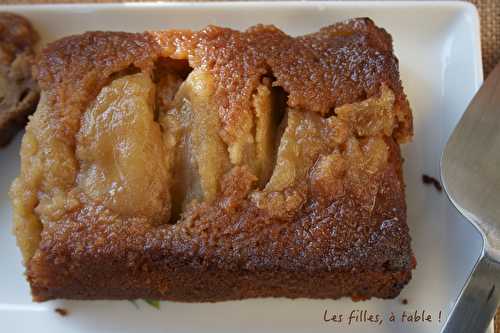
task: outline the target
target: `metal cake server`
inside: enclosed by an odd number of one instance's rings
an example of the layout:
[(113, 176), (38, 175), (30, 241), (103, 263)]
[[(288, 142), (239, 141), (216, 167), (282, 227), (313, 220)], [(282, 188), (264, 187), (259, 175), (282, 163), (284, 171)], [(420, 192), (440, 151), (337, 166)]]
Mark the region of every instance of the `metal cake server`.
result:
[(472, 273), (463, 289), (455, 306), (443, 329), (442, 333), (458, 333), (485, 332), (495, 313), (500, 300), (500, 64), (498, 64), (475, 96), (453, 132), (444, 150), (441, 162), (441, 174), (444, 187), (450, 199), (456, 207), (482, 234), (484, 241), (483, 252)]

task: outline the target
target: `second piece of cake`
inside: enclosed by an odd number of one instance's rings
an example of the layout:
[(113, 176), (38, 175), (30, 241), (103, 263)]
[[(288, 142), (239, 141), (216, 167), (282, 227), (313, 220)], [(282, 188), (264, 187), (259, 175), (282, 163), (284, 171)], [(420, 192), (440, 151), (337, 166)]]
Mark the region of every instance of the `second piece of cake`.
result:
[(31, 71), (35, 56), (35, 47), (40, 37), (27, 19), (18, 15), (6, 12), (0, 12), (0, 147), (6, 146), (19, 130), (23, 129), (28, 120), (28, 116), (34, 112), (39, 98), (39, 90), (35, 81), (32, 77)]

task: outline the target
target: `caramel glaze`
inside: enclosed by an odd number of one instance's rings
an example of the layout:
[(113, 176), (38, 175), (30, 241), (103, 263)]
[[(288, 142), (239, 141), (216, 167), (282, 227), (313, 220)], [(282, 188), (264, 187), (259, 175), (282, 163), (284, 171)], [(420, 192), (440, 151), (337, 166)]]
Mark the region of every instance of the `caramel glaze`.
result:
[[(24, 252), (27, 272), (34, 299), (40, 301), (55, 298), (153, 298), (186, 301), (213, 301), (265, 296), (335, 298), (346, 296), (361, 299), (372, 297), (395, 297), (410, 278), (415, 264), (408, 231), (399, 145), (412, 137), (411, 113), (399, 79), (397, 59), (393, 55), (391, 36), (364, 17), (336, 24), (309, 35), (293, 38), (272, 26), (255, 26), (243, 32), (211, 26), (199, 32), (165, 31), (136, 34), (109, 32), (92, 32), (65, 38), (51, 44), (41, 53), (36, 72), (48, 109), (29, 125), (26, 147), (33, 151), (49, 144), (63, 152), (58, 158), (66, 161), (57, 176), (57, 184), (48, 184), (49, 174), (38, 178), (27, 174), (34, 161), (24, 157), (22, 175), (13, 186), (12, 199), (29, 214), (42, 217), (43, 228), (37, 248)], [(264, 76), (273, 77), (272, 85), (286, 91), (289, 110), (311, 113), (313, 127), (331, 118), (338, 142), (324, 153), (331, 155), (293, 183), (275, 200), (273, 189), (256, 187), (257, 179), (246, 165), (231, 166), (222, 178), (219, 194), (214, 200), (198, 202), (185, 208), (176, 224), (160, 223), (141, 215), (125, 217), (74, 191), (80, 161), (74, 156), (83, 114), (102, 90), (121, 71), (153, 73), (157, 60), (167, 58), (188, 60), (190, 67), (210, 73), (214, 81), (214, 92), (220, 124), (220, 136), (227, 146), (237, 141), (242, 120), (252, 107), (252, 97)], [(389, 128), (366, 138), (350, 115), (359, 105), (345, 105), (385, 97), (393, 104)], [(54, 187), (74, 198), (47, 214), (36, 204), (59, 194)], [(347, 167), (331, 171), (328, 166), (339, 159)], [(335, 174), (334, 183), (322, 176), (325, 172)], [(350, 131), (343, 136), (337, 126)]]

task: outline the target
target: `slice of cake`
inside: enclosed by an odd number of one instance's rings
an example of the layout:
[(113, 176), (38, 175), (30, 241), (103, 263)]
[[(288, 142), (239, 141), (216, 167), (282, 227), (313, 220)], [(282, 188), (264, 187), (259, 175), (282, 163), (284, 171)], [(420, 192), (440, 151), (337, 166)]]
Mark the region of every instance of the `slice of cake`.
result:
[(408, 232), (400, 145), (413, 137), (411, 112), (400, 81), (390, 35), (365, 17), (332, 25), (310, 35), (292, 38), (273, 26), (256, 26), (242, 32), (212, 26), (200, 31), (163, 31), (142, 33), (92, 32), (65, 38), (50, 44), (44, 51), (35, 71), (43, 94), (37, 110), (29, 124), (23, 140), (21, 174), (12, 186), (11, 194), (15, 212), (15, 234), (23, 255), (34, 300), (38, 301), (56, 298), (89, 299), (124, 299), (143, 298), (198, 302), (264, 297), (348, 298), (395, 297), (410, 279), (415, 263)]
[(4, 12), (0, 12), (0, 147), (7, 145), (19, 130), (23, 129), (28, 120), (28, 116), (34, 112), (39, 98), (39, 90), (34, 79), (32, 78), (31, 69), (34, 61), (36, 44), (39, 38), (37, 33), (28, 20), (21, 16), (15, 14)]

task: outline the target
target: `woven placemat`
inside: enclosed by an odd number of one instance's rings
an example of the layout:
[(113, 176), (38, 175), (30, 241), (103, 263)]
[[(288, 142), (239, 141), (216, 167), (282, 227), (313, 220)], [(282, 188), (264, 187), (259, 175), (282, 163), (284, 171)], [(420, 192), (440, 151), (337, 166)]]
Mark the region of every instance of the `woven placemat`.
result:
[(485, 75), (490, 72), (497, 63), (500, 62), (500, 0), (469, 0), (476, 5), (479, 11), (481, 22), (481, 34), (483, 58), (483, 63)]
[[(484, 72), (486, 76), (500, 60), (500, 0), (468, 0), (477, 6), (479, 12), (481, 23), (481, 35)], [(93, 3), (116, 2), (124, 2), (121, 0), (1, 0), (1, 4), (23, 4), (46, 3)], [(495, 328), (495, 333), (500, 333), (500, 309), (496, 316), (496, 322), (499, 323)], [(137, 0), (127, 0), (130, 1), (139, 1)]]

